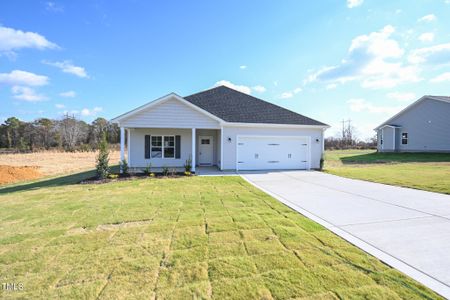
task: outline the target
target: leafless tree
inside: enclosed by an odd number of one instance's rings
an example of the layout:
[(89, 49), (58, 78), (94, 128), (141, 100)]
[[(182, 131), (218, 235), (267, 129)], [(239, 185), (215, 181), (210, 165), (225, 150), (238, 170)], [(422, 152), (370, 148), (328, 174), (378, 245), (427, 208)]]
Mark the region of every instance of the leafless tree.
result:
[(67, 150), (72, 151), (74, 150), (82, 135), (82, 130), (81, 125), (76, 119), (74, 116), (69, 116), (67, 113), (63, 118), (60, 124), (61, 134), (63, 145), (66, 149)]

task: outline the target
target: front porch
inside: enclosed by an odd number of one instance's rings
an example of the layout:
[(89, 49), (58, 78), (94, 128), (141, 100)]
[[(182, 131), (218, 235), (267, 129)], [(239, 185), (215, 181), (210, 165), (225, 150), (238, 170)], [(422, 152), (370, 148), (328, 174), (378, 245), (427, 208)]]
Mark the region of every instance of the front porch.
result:
[(222, 138), (221, 129), (213, 128), (140, 128), (120, 127), (120, 150), (121, 160), (125, 160), (125, 148), (127, 152), (128, 165), (131, 171), (137, 172), (149, 167), (155, 172), (164, 168), (168, 168), (172, 171), (184, 171), (184, 165), (190, 161), (192, 166), (191, 171), (196, 173), (197, 167), (214, 167), (218, 169), (222, 169)]

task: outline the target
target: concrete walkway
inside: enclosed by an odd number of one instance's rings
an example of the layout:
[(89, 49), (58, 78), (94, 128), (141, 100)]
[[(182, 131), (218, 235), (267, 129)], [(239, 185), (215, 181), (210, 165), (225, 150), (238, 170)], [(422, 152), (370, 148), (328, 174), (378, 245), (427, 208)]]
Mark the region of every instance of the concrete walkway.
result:
[(314, 220), (369, 253), (377, 257), (386, 263), (407, 274), (445, 297), (450, 299), (450, 196), (446, 195), (344, 178), (319, 172), (309, 171), (279, 171), (277, 172), (247, 172), (239, 174), (246, 180), (302, 214)]

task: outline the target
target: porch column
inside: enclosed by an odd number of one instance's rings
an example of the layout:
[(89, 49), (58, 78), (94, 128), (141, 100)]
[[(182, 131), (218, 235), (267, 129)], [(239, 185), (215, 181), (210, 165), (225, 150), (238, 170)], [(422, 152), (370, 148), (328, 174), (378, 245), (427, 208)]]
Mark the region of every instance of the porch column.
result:
[[(120, 127), (120, 160), (123, 161), (124, 159), (124, 155), (125, 137), (125, 129), (124, 127)], [(121, 168), (120, 173), (122, 173), (122, 169)]]
[(192, 128), (192, 162), (192, 172), (195, 172), (196, 162), (196, 128)]
[(223, 126), (221, 126), (220, 137), (221, 141), (220, 139), (220, 170), (223, 170), (223, 147), (224, 143), (223, 142), (224, 138), (223, 131)]

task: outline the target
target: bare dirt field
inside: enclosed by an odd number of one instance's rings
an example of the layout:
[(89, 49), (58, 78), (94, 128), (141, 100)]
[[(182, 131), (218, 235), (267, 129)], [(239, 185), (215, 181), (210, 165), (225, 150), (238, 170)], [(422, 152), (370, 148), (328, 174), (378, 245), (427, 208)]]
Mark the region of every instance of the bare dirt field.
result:
[[(95, 167), (97, 152), (68, 152), (44, 151), (44, 152), (9, 154), (0, 154), (0, 185), (17, 182), (25, 180), (36, 179), (40, 177), (74, 173), (91, 169)], [(110, 164), (114, 165), (118, 164), (120, 157), (120, 151), (110, 151)]]

